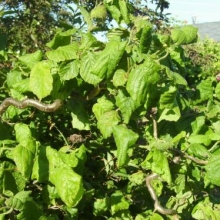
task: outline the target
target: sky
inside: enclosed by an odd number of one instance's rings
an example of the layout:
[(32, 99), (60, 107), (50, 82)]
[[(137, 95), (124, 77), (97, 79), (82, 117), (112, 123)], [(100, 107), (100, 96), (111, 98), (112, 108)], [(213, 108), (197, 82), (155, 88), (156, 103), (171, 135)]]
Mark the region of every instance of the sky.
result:
[(196, 23), (212, 22), (216, 21), (220, 21), (220, 0), (168, 0), (170, 4), (169, 8), (168, 10), (164, 10), (164, 13), (171, 13), (174, 18), (178, 20), (185, 21), (187, 21), (188, 24), (192, 24), (192, 17), (196, 18)]

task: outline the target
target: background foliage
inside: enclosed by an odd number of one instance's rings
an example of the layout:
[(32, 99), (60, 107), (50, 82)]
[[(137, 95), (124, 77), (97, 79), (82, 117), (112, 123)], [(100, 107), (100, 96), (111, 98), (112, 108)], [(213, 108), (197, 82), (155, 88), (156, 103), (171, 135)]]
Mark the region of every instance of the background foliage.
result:
[[(78, 2), (76, 9), (70, 8), (67, 1), (44, 1), (45, 6), (41, 1), (6, 1), (2, 13), (2, 17), (0, 57), (2, 61), (1, 68), (1, 101), (10, 96), (21, 101), (27, 97), (41, 100), (47, 104), (58, 98), (63, 101), (63, 106), (58, 111), (51, 113), (44, 113), (33, 108), (20, 109), (10, 106), (5, 113), (1, 112), (0, 135), (0, 219), (7, 219), (155, 219), (218, 219), (219, 207), (219, 156), (220, 130), (219, 115), (220, 109), (219, 44), (210, 40), (197, 41), (197, 29), (192, 26), (171, 27), (164, 22), (158, 20), (157, 14), (146, 16), (145, 11), (135, 11), (135, 3), (120, 1), (104, 1), (97, 4), (91, 2)], [(151, 182), (161, 206), (175, 210), (177, 215), (166, 215), (158, 210), (154, 213), (154, 203), (146, 186), (145, 179), (150, 173), (156, 173), (161, 177)], [(107, 41), (101, 42), (93, 34), (103, 30)], [(166, 1), (156, 1), (161, 12), (165, 6), (161, 5)], [(117, 23), (117, 27), (110, 27), (111, 18)], [(61, 12), (61, 8), (68, 13), (75, 13), (75, 17)]]

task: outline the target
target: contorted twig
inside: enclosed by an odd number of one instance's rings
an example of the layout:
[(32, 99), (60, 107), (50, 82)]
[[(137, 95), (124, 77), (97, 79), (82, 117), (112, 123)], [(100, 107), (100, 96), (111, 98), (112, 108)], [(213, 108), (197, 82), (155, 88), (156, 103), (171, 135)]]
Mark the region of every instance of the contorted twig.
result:
[(164, 208), (161, 206), (155, 191), (151, 184), (151, 181), (154, 179), (159, 178), (159, 175), (154, 173), (146, 177), (146, 185), (150, 194), (152, 199), (154, 200), (154, 204), (155, 210), (162, 214), (167, 215), (174, 215), (178, 213), (175, 210)]
[(40, 111), (47, 112), (53, 112), (57, 110), (57, 109), (61, 107), (62, 103), (62, 101), (58, 99), (56, 100), (51, 104), (46, 104), (41, 102), (37, 100), (31, 99), (27, 99), (20, 101), (10, 97), (11, 98), (7, 98), (1, 103), (0, 108), (0, 115), (2, 115), (7, 109), (10, 105), (14, 106), (18, 108), (23, 109), (30, 106), (34, 107), (40, 110)]
[(193, 161), (194, 162), (198, 164), (204, 165), (208, 164), (208, 161), (199, 159), (189, 155), (188, 154), (177, 149), (171, 149), (171, 150), (176, 152), (182, 156)]

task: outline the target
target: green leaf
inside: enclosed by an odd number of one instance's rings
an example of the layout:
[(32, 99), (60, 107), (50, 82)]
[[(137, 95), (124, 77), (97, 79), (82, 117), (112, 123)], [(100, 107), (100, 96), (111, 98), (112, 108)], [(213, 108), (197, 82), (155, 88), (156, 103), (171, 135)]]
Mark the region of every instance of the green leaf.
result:
[(104, 0), (104, 3), (108, 11), (109, 11), (113, 18), (114, 19), (118, 22), (119, 22), (121, 15), (119, 8), (115, 5), (111, 4), (113, 1)]
[(111, 78), (113, 73), (120, 61), (124, 53), (127, 42), (125, 41), (121, 42), (117, 41), (111, 41), (107, 43), (105, 49), (100, 53), (98, 58), (94, 64), (94, 65), (92, 68), (91, 73), (94, 74), (103, 79), (103, 78), (108, 77), (106, 78)]
[(192, 129), (194, 134), (198, 134), (199, 132), (202, 128), (205, 123), (205, 116), (199, 116), (197, 117), (196, 117), (195, 121), (191, 123)]
[(76, 107), (72, 109), (71, 115), (72, 119), (72, 127), (79, 130), (90, 130), (90, 125), (88, 112), (87, 114), (85, 107), (82, 103), (78, 102), (76, 102), (77, 109)]
[(166, 66), (165, 70), (166, 68), (166, 73), (167, 75), (170, 79), (171, 80), (176, 84), (187, 86), (187, 82), (184, 77), (183, 77), (178, 73), (172, 71), (168, 68)]
[(19, 83), (22, 79), (22, 75), (20, 71), (16, 70), (11, 70), (11, 71), (7, 73), (7, 85), (9, 88), (13, 88), (13, 86), (17, 83)]
[(71, 42), (71, 36), (75, 34), (77, 30), (75, 29), (71, 29), (64, 32), (61, 32), (57, 33), (51, 41), (46, 44), (49, 48), (56, 49), (60, 46), (62, 46), (69, 45)]
[(128, 5), (125, 0), (119, 0), (118, 3), (119, 7), (122, 17), (126, 24), (129, 24), (130, 22), (128, 10), (127, 5), (128, 7)]
[(99, 43), (92, 33), (87, 33), (82, 35), (81, 43), (79, 49), (85, 51), (89, 49), (91, 49), (92, 46), (97, 44), (98, 43)]
[(213, 98), (213, 90), (212, 83), (210, 79), (206, 79), (206, 80), (201, 81), (197, 87), (196, 88), (196, 98), (195, 103), (198, 104), (206, 100), (212, 100)]
[(121, 69), (117, 69), (114, 74), (113, 79), (113, 84), (115, 87), (124, 86), (127, 81), (127, 72), (126, 74), (125, 70)]
[(159, 107), (162, 111), (162, 112), (159, 119), (158, 118), (158, 122), (162, 120), (172, 121), (176, 121), (180, 118), (181, 114), (180, 111), (176, 98), (177, 94), (177, 90), (176, 87), (172, 86), (168, 86), (170, 87), (166, 88), (165, 92), (161, 94), (159, 102)]
[(32, 175), (31, 173), (31, 178), (32, 180), (36, 179), (39, 182), (45, 182), (49, 180), (49, 165), (48, 160), (46, 156), (46, 146), (40, 146), (38, 147), (37, 156), (35, 158), (33, 166)]
[(80, 6), (78, 6), (80, 10), (84, 20), (87, 24), (89, 32), (91, 29), (92, 31), (93, 25), (92, 20), (90, 14), (84, 7)]
[(34, 65), (42, 59), (43, 55), (43, 53), (39, 50), (31, 54), (28, 54), (21, 56), (18, 58), (20, 62), (27, 66), (29, 69), (33, 68)]
[(114, 104), (110, 101), (108, 99), (107, 100), (105, 96), (102, 96), (102, 97), (98, 99), (96, 104), (93, 105), (92, 110), (95, 115), (98, 121), (100, 118), (100, 116), (104, 114), (104, 113), (114, 109)]
[(213, 184), (218, 185), (216, 186), (220, 186), (220, 174), (219, 170), (220, 164), (220, 155), (213, 155), (209, 160), (207, 165), (205, 166), (206, 172), (206, 176), (209, 181)]
[(117, 149), (117, 159), (118, 167), (126, 166), (129, 160), (128, 153), (128, 149), (133, 145), (134, 145), (138, 138), (138, 134), (135, 133), (131, 130), (122, 125), (118, 125), (113, 127), (113, 135), (116, 143)]
[(181, 45), (186, 43), (187, 40), (185, 32), (183, 30), (179, 28), (175, 28), (171, 30), (171, 38), (173, 42), (177, 45)]
[(206, 147), (205, 148), (202, 144), (198, 144), (194, 143), (196, 144), (191, 144), (189, 148), (187, 149), (188, 153), (193, 155), (197, 157), (202, 159), (206, 159), (208, 158), (210, 154)]
[(61, 46), (59, 47), (55, 50), (46, 52), (48, 59), (57, 62), (64, 61), (76, 59), (78, 58), (78, 43), (74, 43), (66, 46)]
[(24, 93), (30, 91), (31, 91), (29, 84), (30, 86), (30, 80), (28, 77), (27, 79), (23, 79), (13, 85), (13, 89), (20, 93)]
[(185, 34), (186, 38), (185, 43), (188, 44), (194, 42), (197, 38), (197, 36), (198, 28), (192, 25), (186, 25), (181, 28), (181, 29)]
[(147, 53), (149, 51), (152, 38), (152, 25), (147, 25), (144, 27), (143, 28), (141, 32), (140, 43), (140, 49), (142, 53)]
[(158, 150), (154, 149), (149, 152), (145, 160), (141, 164), (144, 169), (151, 169), (153, 173), (154, 172), (158, 174), (170, 185), (172, 181), (171, 174), (167, 157), (166, 156), (163, 151)]
[(213, 203), (208, 200), (210, 199), (206, 198), (204, 199), (206, 200), (200, 202), (196, 204), (192, 211), (192, 217), (195, 219), (201, 220), (202, 219), (208, 219), (217, 220), (219, 217), (219, 210), (218, 212), (219, 204), (218, 207), (213, 207)]
[(134, 100), (130, 97), (128, 97), (120, 90), (119, 89), (117, 96), (115, 97), (116, 99), (116, 104), (119, 108), (122, 114), (123, 119), (126, 124), (129, 122), (131, 116), (135, 109), (135, 104)]
[(93, 214), (96, 216), (100, 216), (109, 209), (110, 202), (110, 198), (108, 197), (107, 197), (100, 199), (96, 199), (95, 203), (94, 201)]
[(34, 141), (30, 139), (25, 141), (27, 142), (26, 143), (22, 142), (24, 143), (20, 144), (14, 148), (13, 153), (13, 157), (15, 162), (17, 166), (17, 169), (21, 172), (24, 177), (28, 179), (30, 177), (32, 170), (34, 157), (35, 157), (36, 146), (35, 141)]
[(188, 138), (188, 142), (192, 144), (196, 143), (201, 144), (203, 144), (207, 146), (211, 143), (211, 139), (206, 135), (193, 134)]
[(16, 123), (14, 127), (15, 131), (16, 140), (21, 144), (26, 144), (27, 139), (28, 140), (32, 140), (32, 135), (31, 131), (28, 126), (28, 125), (20, 123)]
[(19, 192), (18, 192), (15, 196), (11, 198), (7, 201), (7, 205), (18, 211), (22, 211), (24, 208), (25, 202), (26, 202), (31, 200), (30, 193), (31, 195), (31, 191), (21, 191)]
[(107, 112), (106, 112), (100, 116), (98, 121), (97, 126), (101, 132), (104, 138), (107, 138), (111, 136), (112, 132), (112, 130), (113, 126), (117, 125), (120, 121), (120, 118), (117, 112), (117, 111), (112, 110)]
[(121, 191), (118, 191), (114, 192), (111, 196), (111, 214), (113, 215), (118, 212), (122, 210), (128, 210), (129, 208), (129, 204), (127, 200), (125, 198), (122, 192)]
[(70, 167), (65, 164), (57, 151), (49, 147), (47, 147), (46, 152), (47, 158), (49, 162), (49, 178), (53, 185), (55, 186), (58, 193), (63, 202), (69, 207), (74, 206), (78, 205), (77, 204), (81, 199), (83, 195), (84, 191), (82, 183), (82, 177), (73, 171), (71, 167)]
[(143, 64), (141, 64), (135, 68), (133, 68), (129, 75), (127, 84), (126, 88), (131, 97), (135, 102), (136, 107), (139, 107), (145, 100), (146, 102), (146, 97), (148, 90), (148, 86), (156, 84), (160, 77), (159, 78), (159, 73), (160, 67), (155, 61), (150, 58), (147, 58)]
[(107, 14), (107, 12), (105, 6), (101, 4), (98, 5), (94, 8), (92, 10), (90, 14), (91, 14), (91, 18), (96, 18), (104, 20), (106, 18)]
[(218, 99), (220, 100), (220, 84), (219, 82), (216, 86), (215, 90), (215, 94)]
[(75, 60), (69, 63), (64, 63), (60, 65), (59, 70), (58, 72), (60, 77), (61, 81), (64, 81), (72, 79), (76, 77), (77, 77), (77, 76), (79, 72), (79, 61), (77, 60)]
[(61, 167), (58, 169), (56, 169), (56, 174), (52, 175), (51, 176), (50, 178), (52, 183), (54, 184), (60, 197), (65, 204), (69, 207), (76, 206), (77, 204), (81, 199), (84, 192), (84, 190), (82, 184), (82, 177), (70, 169), (68, 169), (65, 167)]
[(97, 53), (93, 52), (87, 52), (81, 59), (80, 71), (80, 75), (84, 81), (90, 84), (96, 85), (100, 82), (103, 81), (101, 80), (103, 79), (96, 75), (91, 72), (91, 68), (93, 67), (98, 56)]
[(50, 61), (41, 61), (35, 65), (31, 71), (30, 78), (30, 88), (33, 93), (40, 99), (41, 99), (47, 96), (51, 93), (52, 89), (53, 79), (51, 72), (51, 68), (53, 67), (53, 63)]

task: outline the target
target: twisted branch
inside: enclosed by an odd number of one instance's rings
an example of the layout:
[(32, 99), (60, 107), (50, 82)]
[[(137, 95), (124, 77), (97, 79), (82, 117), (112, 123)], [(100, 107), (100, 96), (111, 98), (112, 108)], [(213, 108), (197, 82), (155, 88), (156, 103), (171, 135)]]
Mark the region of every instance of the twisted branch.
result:
[(154, 200), (154, 204), (155, 210), (162, 214), (167, 215), (174, 215), (178, 213), (174, 210), (165, 208), (161, 206), (155, 191), (151, 184), (151, 181), (154, 179), (159, 178), (159, 175), (155, 173), (153, 173), (146, 177), (146, 185), (150, 194), (152, 199)]
[(20, 101), (16, 99), (9, 97), (11, 98), (7, 98), (1, 103), (0, 108), (0, 116), (5, 112), (10, 105), (14, 106), (18, 108), (22, 109), (26, 108), (30, 106), (34, 107), (40, 110), (40, 111), (47, 112), (53, 112), (57, 110), (57, 109), (61, 107), (62, 103), (62, 101), (58, 99), (54, 101), (54, 102), (50, 104), (46, 104), (41, 102), (37, 100), (31, 99), (27, 99)]

